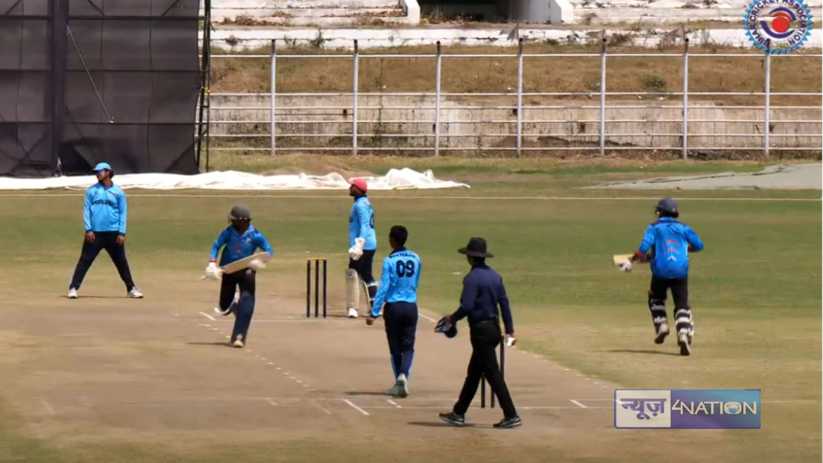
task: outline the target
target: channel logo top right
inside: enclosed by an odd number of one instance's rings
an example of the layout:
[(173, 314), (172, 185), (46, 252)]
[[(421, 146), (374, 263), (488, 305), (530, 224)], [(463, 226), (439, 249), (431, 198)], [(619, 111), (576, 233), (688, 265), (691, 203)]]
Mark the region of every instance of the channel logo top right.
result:
[(813, 18), (810, 10), (803, 0), (753, 0), (748, 6), (743, 18), (744, 30), (752, 45), (770, 54), (788, 54), (800, 49), (809, 38), (813, 29)]

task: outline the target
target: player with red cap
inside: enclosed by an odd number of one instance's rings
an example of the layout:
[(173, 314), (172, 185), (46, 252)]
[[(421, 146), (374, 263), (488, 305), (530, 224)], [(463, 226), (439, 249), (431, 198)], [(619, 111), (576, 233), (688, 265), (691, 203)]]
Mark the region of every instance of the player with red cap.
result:
[(349, 246), (349, 264), (346, 275), (347, 301), (347, 316), (355, 319), (358, 315), (357, 308), (359, 299), (358, 280), (362, 281), (369, 299), (369, 308), (371, 306), (377, 291), (377, 284), (373, 276), (372, 269), (377, 243), (375, 229), (375, 219), (374, 210), (367, 196), (369, 186), (364, 178), (354, 178), (349, 181), (350, 186), (349, 193), (355, 199), (350, 213), (348, 230)]

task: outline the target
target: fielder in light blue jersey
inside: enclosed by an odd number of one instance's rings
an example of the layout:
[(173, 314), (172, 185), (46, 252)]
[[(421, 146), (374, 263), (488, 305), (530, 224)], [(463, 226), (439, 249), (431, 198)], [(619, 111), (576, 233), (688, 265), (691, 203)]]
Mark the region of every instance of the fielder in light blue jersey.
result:
[(85, 235), (80, 257), (78, 261), (69, 288), (68, 299), (78, 299), (78, 292), (87, 272), (101, 250), (106, 250), (116, 267), (121, 279), (125, 285), (128, 297), (138, 299), (144, 296), (135, 284), (132, 277), (125, 251), (128, 207), (125, 192), (113, 183), (114, 170), (108, 162), (99, 162), (94, 169), (98, 182), (87, 189), (84, 196), (83, 219)]
[(384, 259), (379, 289), (376, 295), (366, 323), (371, 326), (382, 311), (391, 357), (391, 362), (396, 384), (388, 391), (389, 395), (404, 398), (408, 396), (408, 383), (414, 355), (414, 345), (418, 319), (417, 294), (421, 271), (421, 261), (417, 254), (405, 248), (408, 235), (407, 229), (399, 224), (391, 228), (389, 239), (393, 252)]

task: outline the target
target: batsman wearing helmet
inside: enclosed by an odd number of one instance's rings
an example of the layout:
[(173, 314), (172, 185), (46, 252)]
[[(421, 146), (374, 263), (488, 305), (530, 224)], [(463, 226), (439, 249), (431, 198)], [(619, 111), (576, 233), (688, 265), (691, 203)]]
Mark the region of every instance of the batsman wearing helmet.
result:
[(670, 331), (668, 326), (665, 305), (668, 291), (671, 291), (675, 308), (674, 317), (680, 354), (686, 356), (691, 355), (694, 329), (688, 298), (689, 253), (701, 251), (704, 247), (702, 240), (691, 227), (678, 221), (679, 214), (678, 205), (674, 199), (668, 197), (660, 200), (655, 209), (657, 220), (648, 226), (638, 249), (627, 263), (620, 267), (625, 271), (630, 271), (632, 262), (650, 262), (652, 275), (648, 299), (648, 304), (655, 331), (655, 343), (662, 344)]
[(86, 274), (101, 250), (105, 249), (114, 263), (121, 278), (126, 287), (128, 298), (143, 298), (142, 292), (136, 287), (131, 274), (125, 251), (127, 220), (127, 199), (124, 191), (113, 183), (114, 170), (108, 162), (99, 162), (94, 169), (98, 182), (87, 189), (84, 196), (83, 218), (85, 234), (81, 255), (78, 261), (69, 287), (68, 299), (78, 299), (78, 292)]
[(347, 302), (347, 316), (351, 318), (358, 318), (357, 308), (359, 296), (359, 280), (364, 285), (369, 301), (369, 307), (373, 306), (374, 298), (377, 292), (377, 284), (373, 276), (373, 263), (377, 246), (374, 210), (367, 196), (368, 188), (367, 182), (361, 178), (350, 179), (350, 186), (349, 193), (354, 199), (350, 214), (348, 227), (349, 253), (350, 260), (346, 274)]
[[(258, 248), (267, 253), (272, 254), (272, 248), (265, 236), (251, 224), (252, 217), (248, 206), (236, 205), (231, 210), (228, 217), (231, 225), (223, 230), (212, 245), (209, 264), (205, 271), (207, 275), (222, 275), (218, 313), (224, 316), (235, 313), (235, 322), (229, 343), (234, 347), (243, 348), (246, 344), (255, 304), (255, 280), (257, 268), (253, 265), (233, 273), (223, 274), (217, 264), (218, 255), (222, 249), (220, 257), (220, 266), (251, 256)], [(239, 288), (239, 297), (234, 296)]]

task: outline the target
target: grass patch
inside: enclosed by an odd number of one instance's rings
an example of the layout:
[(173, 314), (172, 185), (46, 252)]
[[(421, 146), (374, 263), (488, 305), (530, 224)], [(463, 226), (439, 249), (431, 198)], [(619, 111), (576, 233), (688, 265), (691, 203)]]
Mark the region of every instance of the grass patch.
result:
[[(763, 58), (759, 56), (747, 57), (692, 57), (690, 61), (690, 90), (696, 92), (760, 92), (763, 87)], [(590, 92), (599, 89), (599, 58), (541, 58), (527, 58), (524, 71), (524, 91), (529, 92)], [(434, 87), (434, 60), (427, 58), (362, 58), (360, 64), (360, 90), (364, 92), (432, 92)], [(443, 91), (460, 93), (477, 92), (512, 92), (516, 87), (516, 59), (490, 57), (467, 59), (445, 59), (443, 65)], [(278, 63), (278, 92), (350, 92), (352, 79), (352, 62), (346, 59), (282, 59)], [(682, 58), (676, 57), (611, 57), (608, 62), (608, 92), (649, 91), (649, 74), (655, 74), (655, 88), (667, 88), (658, 81), (680, 88)], [(270, 65), (268, 59), (219, 59), (212, 64), (212, 92), (268, 92), (270, 87)], [(820, 57), (775, 58), (772, 63), (772, 90), (790, 92), (819, 92), (821, 79)], [(575, 45), (530, 44), (524, 47), (527, 53), (552, 53), (599, 52), (595, 45)], [(517, 53), (515, 47), (479, 46), (475, 47), (453, 46), (444, 48), (444, 54), (468, 53), (485, 54)], [(695, 104), (702, 100), (730, 104), (762, 104), (762, 97), (734, 96), (694, 97), (690, 99)], [(417, 46), (369, 50), (361, 55), (433, 53), (433, 47)], [(819, 105), (821, 99), (814, 97), (793, 97), (794, 105)], [(330, 53), (316, 48), (292, 48), (282, 54)], [(694, 49), (693, 53), (746, 52), (735, 48)], [(648, 49), (621, 47), (615, 51), (634, 53), (648, 53)], [(539, 98), (540, 101), (576, 99), (569, 98)], [(248, 51), (267, 55), (266, 49)], [(680, 52), (679, 47), (660, 51)]]
[[(380, 243), (378, 259), (385, 255), (385, 235), (390, 225), (401, 222), (411, 229), (410, 247), (420, 253), (426, 265), (421, 287), (421, 305), (441, 313), (454, 310), (465, 262), (455, 251), (470, 235), (485, 235), (497, 257), (491, 262), (506, 279), (523, 348), (545, 355), (571, 368), (626, 386), (663, 387), (762, 387), (765, 400), (806, 400), (809, 405), (790, 408), (769, 405), (764, 428), (756, 433), (725, 433), (724, 447), (701, 446), (701, 455), (726, 461), (811, 461), (820, 459), (820, 401), (821, 211), (819, 202), (689, 201), (703, 194), (717, 196), (719, 192), (679, 194), (684, 221), (694, 226), (708, 244), (705, 252), (694, 257), (690, 287), (697, 328), (695, 355), (687, 359), (665, 354), (677, 351), (671, 343), (661, 348), (652, 344), (652, 330), (646, 305), (647, 270), (640, 268), (631, 274), (619, 274), (610, 266), (610, 254), (630, 251), (638, 242), (651, 216), (654, 199), (621, 201), (606, 198), (595, 201), (463, 200), (461, 194), (515, 196), (533, 192), (577, 196), (575, 188), (609, 178), (761, 169), (758, 163), (663, 163), (617, 162), (573, 163), (539, 160), (408, 159), (357, 157), (278, 157), (252, 160), (256, 170), (327, 172), (333, 170), (380, 173), (403, 164), (473, 181), (470, 192), (374, 192)], [(0, 277), (10, 289), (37, 294), (62, 291), (79, 249), (81, 196), (54, 196), (47, 192), (0, 203), (0, 218), (6, 226), (0, 244), (14, 251), (15, 265), (0, 268)], [(152, 266), (162, 261), (167, 272), (193, 272), (202, 267), (204, 255), (234, 198), (150, 197), (131, 192), (129, 252), (137, 280), (149, 278)], [(342, 461), (389, 455), (358, 444), (340, 453), (304, 441), (215, 448), (212, 433), (188, 438), (205, 444), (199, 452), (187, 453), (176, 450), (170, 436), (168, 446), (108, 443), (56, 449), (29, 436), (26, 426), (9, 426), (15, 415), (2, 409), (0, 423), (0, 459), (34, 461), (224, 461), (227, 456), (261, 462), (268, 451), (287, 459), (312, 461), (334, 455)], [(270, 236), (281, 262), (298, 262), (308, 251), (333, 255), (345, 247), (344, 226), (350, 200), (342, 191), (302, 195), (290, 192), (287, 199), (249, 193), (245, 199), (255, 213), (255, 223)], [(819, 198), (819, 192), (723, 192), (723, 196)], [(284, 268), (274, 278), (296, 282), (283, 297), (301, 294), (301, 270)], [(104, 255), (88, 277), (93, 280), (110, 271)], [(80, 424), (78, 433), (94, 432)], [(2, 365), (4, 378), (14, 374)]]

